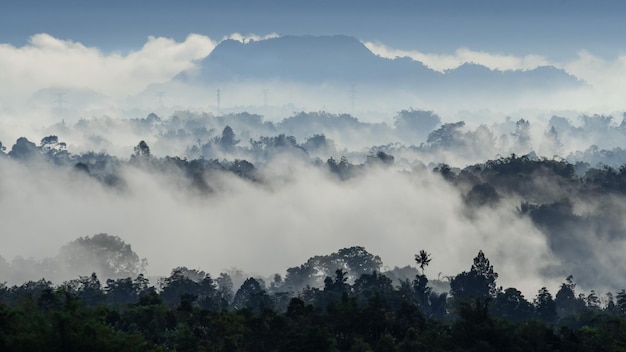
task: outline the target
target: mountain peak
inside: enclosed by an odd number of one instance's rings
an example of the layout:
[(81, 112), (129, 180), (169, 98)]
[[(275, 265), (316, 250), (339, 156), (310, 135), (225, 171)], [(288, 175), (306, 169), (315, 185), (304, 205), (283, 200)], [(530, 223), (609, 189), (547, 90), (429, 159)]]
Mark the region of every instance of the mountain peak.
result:
[(249, 82), (275, 80), (308, 84), (319, 84), (323, 83), (371, 85), (381, 88), (407, 88), (411, 90), (432, 93), (439, 88), (445, 92), (480, 88), (489, 91), (536, 89), (549, 89), (558, 87), (580, 85), (577, 80), (560, 69), (549, 67), (525, 71), (506, 71), (492, 70), (476, 63), (467, 63), (457, 68), (441, 73), (430, 69), (420, 62), (407, 59), (388, 59), (375, 55), (361, 42), (356, 38), (344, 35), (303, 36), (288, 35), (265, 40), (242, 42), (234, 40), (226, 40), (220, 43), (201, 64), (200, 76), (195, 78), (201, 82)]

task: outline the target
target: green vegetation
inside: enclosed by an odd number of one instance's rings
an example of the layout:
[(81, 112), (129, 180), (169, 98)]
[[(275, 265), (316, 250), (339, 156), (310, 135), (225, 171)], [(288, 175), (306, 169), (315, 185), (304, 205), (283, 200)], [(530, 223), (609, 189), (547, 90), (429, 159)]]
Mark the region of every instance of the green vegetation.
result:
[[(95, 274), (66, 282), (58, 287), (44, 280), (8, 287), (0, 286), (0, 351), (355, 351), (626, 351), (626, 291), (618, 292), (616, 302), (610, 294), (607, 303), (601, 304), (595, 293), (576, 296), (573, 278), (569, 276), (554, 297), (543, 287), (531, 303), (515, 288), (496, 288), (497, 275), (482, 250), (478, 253), (469, 271), (461, 273), (450, 280), (450, 295), (432, 290), (422, 270), (431, 259), (430, 254), (420, 250), (415, 259), (421, 270), (412, 281), (405, 280), (395, 287), (391, 279), (373, 269), (380, 265), (379, 258), (368, 253), (362, 247), (351, 247), (330, 255), (311, 258), (305, 265), (317, 269), (335, 264), (345, 266), (348, 270), (336, 269), (333, 276), (327, 276), (322, 289), (308, 286), (297, 292), (289, 292), (284, 282), (278, 276), (268, 289), (261, 279), (248, 278), (233, 296), (231, 278), (225, 273), (215, 280), (207, 273), (182, 267), (174, 269), (170, 276), (161, 280), (158, 291), (141, 273), (137, 278), (108, 279), (104, 288)], [(357, 272), (364, 272), (353, 280), (349, 279)], [(292, 276), (304, 273), (290, 270)]]

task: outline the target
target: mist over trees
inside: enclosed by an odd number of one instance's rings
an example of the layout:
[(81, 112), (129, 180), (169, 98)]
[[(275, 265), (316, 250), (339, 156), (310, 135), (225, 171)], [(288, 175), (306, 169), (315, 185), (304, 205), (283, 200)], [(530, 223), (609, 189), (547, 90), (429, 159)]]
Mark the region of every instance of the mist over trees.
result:
[[(231, 346), (233, 339), (250, 334), (282, 334), (294, 339), (265, 342), (274, 349), (289, 349), (295, 342), (346, 350), (369, 346), (427, 344), (427, 334), (444, 331), (444, 339), (431, 346), (469, 348), (476, 342), (506, 348), (525, 336), (520, 324), (531, 322), (559, 346), (578, 343), (620, 345), (621, 335), (604, 336), (603, 323), (622, 324), (626, 282), (620, 273), (624, 266), (626, 174), (619, 144), (626, 138), (623, 123), (618, 125), (611, 116), (580, 116), (579, 125), (556, 115), (546, 123), (505, 117), (501, 123), (474, 126), (464, 121), (447, 122), (435, 112), (409, 109), (398, 112), (391, 124), (362, 122), (352, 115), (302, 111), (275, 123), (250, 113), (220, 115), (180, 112), (166, 119), (152, 113), (144, 118), (124, 120), (105, 117), (47, 126), (45, 136), (38, 140), (24, 136), (0, 148), (0, 203), (3, 213), (16, 215), (3, 221), (3, 231), (13, 238), (0, 252), (0, 311), (52, 319), (71, 307), (90, 320), (98, 309), (106, 309), (106, 323), (94, 323), (113, 344), (134, 338), (146, 346), (181, 349), (185, 343)], [(212, 335), (199, 332), (207, 326), (226, 329), (225, 320), (239, 322), (219, 341)], [(256, 319), (269, 319), (279, 325), (261, 333), (250, 327)], [(25, 346), (27, 339), (18, 334), (1, 342), (10, 346)], [(574, 342), (551, 327), (559, 327), (584, 336)], [(8, 315), (4, 322), (27, 324)], [(47, 336), (51, 339), (59, 325), (52, 324)], [(141, 310), (150, 311), (151, 318), (141, 317)], [(357, 326), (363, 320), (381, 324)], [(294, 332), (298, 325), (309, 337)], [(125, 135), (117, 145), (115, 132)]]
[[(462, 208), (456, 219), (480, 224), (484, 215), (506, 209), (517, 221), (529, 223), (544, 239), (547, 252), (555, 261), (545, 260), (537, 275), (554, 278), (575, 272), (580, 285), (617, 291), (624, 283), (609, 282), (616, 264), (623, 261), (614, 243), (626, 243), (620, 214), (624, 206), (624, 173), (618, 145), (626, 136), (623, 124), (617, 125), (612, 116), (581, 116), (579, 128), (563, 117), (553, 116), (546, 126), (523, 119), (508, 119), (490, 126), (469, 127), (464, 121), (444, 122), (435, 112), (409, 109), (398, 112), (391, 125), (384, 123), (365, 123), (349, 115), (299, 112), (278, 122), (265, 121), (262, 116), (246, 113), (217, 116), (187, 112), (181, 112), (167, 119), (152, 114), (140, 119), (118, 120), (105, 117), (79, 121), (72, 126), (62, 122), (46, 130), (60, 133), (46, 136), (36, 143), (23, 136), (4, 151), (0, 160), (6, 171), (16, 169), (69, 185), (79, 182), (90, 190), (98, 183), (109, 193), (131, 196), (143, 180), (152, 180), (159, 192), (173, 192), (171, 196), (208, 201), (226, 196), (235, 188), (246, 194), (253, 189), (283, 190), (307, 178), (319, 179), (341, 188), (379, 178), (380, 172), (402, 178), (404, 182), (440, 176)], [(113, 259), (80, 263), (93, 257), (75, 242), (59, 256), (75, 261), (74, 267), (92, 267), (91, 271), (114, 279), (121, 273), (104, 269)], [(48, 265), (20, 257), (16, 252), (1, 254), (30, 263), (19, 270), (30, 279), (39, 270), (49, 278), (77, 275), (59, 264)], [(106, 153), (106, 138), (97, 132), (129, 131), (139, 139), (121, 155)], [(311, 271), (318, 283), (333, 272), (319, 267), (320, 263), (310, 263), (294, 270)], [(132, 276), (145, 271), (145, 262), (136, 261), (121, 271)], [(312, 282), (297, 282), (287, 275), (284, 279), (297, 290)], [(394, 142), (367, 146), (369, 139)], [(94, 236), (91, 241), (101, 238), (115, 246), (114, 235), (110, 238)], [(577, 259), (582, 255), (597, 264), (591, 266)], [(102, 147), (101, 152), (79, 150), (97, 145)], [(610, 149), (601, 149), (595, 144), (585, 147), (586, 143), (596, 143)], [(74, 141), (66, 142), (61, 132)], [(349, 145), (366, 145), (355, 150)], [(303, 170), (304, 174), (294, 174), (292, 170)], [(12, 282), (21, 275), (14, 274)]]

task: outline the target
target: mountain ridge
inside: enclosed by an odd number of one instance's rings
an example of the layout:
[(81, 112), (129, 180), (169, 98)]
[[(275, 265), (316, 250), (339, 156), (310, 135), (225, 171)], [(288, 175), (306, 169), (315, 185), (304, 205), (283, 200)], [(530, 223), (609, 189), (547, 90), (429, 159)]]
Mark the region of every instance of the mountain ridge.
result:
[(305, 36), (286, 35), (279, 37), (257, 41), (251, 40), (244, 43), (236, 40), (223, 40), (199, 65), (199, 74), (195, 77), (185, 74), (177, 76), (176, 80), (201, 82), (250, 81), (277, 80), (313, 84), (327, 83), (364, 84), (377, 84), (397, 86), (413, 89), (436, 88), (451, 90), (458, 86), (481, 86), (487, 89), (554, 89), (581, 86), (584, 82), (562, 70), (553, 66), (543, 66), (530, 70), (492, 70), (482, 65), (474, 63), (466, 63), (456, 68), (440, 72), (427, 67), (424, 63), (405, 57), (390, 59), (376, 55), (357, 39), (348, 35)]

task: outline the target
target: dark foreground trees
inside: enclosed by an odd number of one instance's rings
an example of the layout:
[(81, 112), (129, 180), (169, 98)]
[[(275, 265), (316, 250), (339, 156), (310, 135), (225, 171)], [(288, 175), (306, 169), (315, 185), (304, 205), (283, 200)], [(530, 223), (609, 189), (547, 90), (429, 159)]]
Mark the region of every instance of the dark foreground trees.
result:
[[(451, 282), (451, 296), (433, 290), (424, 272), (418, 272), (412, 281), (406, 280), (395, 286), (391, 279), (374, 270), (362, 274), (352, 282), (347, 272), (338, 267), (332, 276), (326, 277), (323, 288), (309, 287), (294, 293), (281, 292), (278, 283), (267, 289), (262, 280), (249, 277), (233, 295), (232, 281), (226, 273), (214, 281), (208, 273), (183, 267), (175, 268), (170, 276), (161, 280), (159, 290), (151, 286), (145, 277), (110, 279), (103, 285), (95, 274), (68, 281), (58, 287), (44, 280), (9, 287), (0, 284), (0, 351), (343, 351), (617, 351), (626, 350), (626, 293), (620, 292), (606, 304), (600, 304), (594, 292), (585, 298), (576, 295), (573, 277), (567, 278), (554, 298), (546, 288), (542, 288), (531, 303), (515, 288), (496, 288), (497, 274), (482, 250), (477, 255), (469, 272), (458, 274)], [(425, 266), (432, 258), (423, 250), (416, 257), (416, 262)], [(361, 247), (340, 253), (358, 253), (360, 258), (371, 258)], [(352, 267), (367, 267), (353, 263)]]

